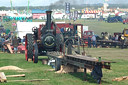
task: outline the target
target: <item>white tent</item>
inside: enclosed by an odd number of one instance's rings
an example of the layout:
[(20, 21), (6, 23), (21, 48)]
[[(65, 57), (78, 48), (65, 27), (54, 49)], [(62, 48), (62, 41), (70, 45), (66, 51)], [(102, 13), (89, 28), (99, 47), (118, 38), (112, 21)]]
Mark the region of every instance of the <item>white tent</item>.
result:
[[(17, 22), (17, 26), (16, 31), (18, 35), (18, 38), (19, 36), (22, 40), (24, 35), (25, 36), (27, 33), (33, 33), (32, 30), (33, 27), (35, 27), (39, 28), (40, 25), (45, 24), (45, 22)], [(55, 22), (58, 23), (66, 23), (64, 22)]]
[(19, 38), (20, 37), (22, 40), (23, 36), (24, 36), (28, 33), (33, 33), (32, 30), (33, 26), (34, 27), (40, 28), (38, 27), (42, 24), (45, 24), (45, 22), (17, 22), (17, 29), (16, 30)]

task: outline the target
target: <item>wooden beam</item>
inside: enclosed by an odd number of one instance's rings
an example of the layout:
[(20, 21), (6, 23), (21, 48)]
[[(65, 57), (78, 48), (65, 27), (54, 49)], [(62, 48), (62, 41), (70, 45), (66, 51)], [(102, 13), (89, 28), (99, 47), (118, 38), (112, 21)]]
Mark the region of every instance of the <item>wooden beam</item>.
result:
[(31, 80), (11, 80), (7, 82), (28, 82), (41, 81), (47, 81), (51, 79), (33, 79)]
[(128, 76), (122, 76), (124, 77), (115, 78), (111, 81), (117, 81), (128, 80)]
[(19, 74), (17, 75), (6, 75), (6, 77), (25, 77), (25, 74)]
[(6, 45), (12, 55), (13, 52), (11, 47), (10, 44), (6, 44)]

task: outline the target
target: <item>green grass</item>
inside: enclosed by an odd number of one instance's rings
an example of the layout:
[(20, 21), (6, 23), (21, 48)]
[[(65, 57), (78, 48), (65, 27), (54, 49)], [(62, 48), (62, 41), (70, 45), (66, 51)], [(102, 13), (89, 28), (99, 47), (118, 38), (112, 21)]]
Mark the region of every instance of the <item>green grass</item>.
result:
[[(53, 70), (53, 72), (47, 71), (47, 69), (51, 69), (51, 67), (47, 65), (42, 65), (42, 63), (40, 60), (39, 63), (35, 64), (31, 62), (27, 62), (25, 59), (25, 55), (23, 54), (16, 54), (0, 53), (0, 67), (5, 66), (12, 65), (17, 66), (23, 69), (24, 69), (28, 70), (26, 72), (10, 71), (3, 71), (1, 72), (5, 72), (6, 75), (22, 74), (26, 74), (26, 77), (22, 78), (23, 77), (17, 78), (8, 78), (8, 82), (10, 80), (16, 80), (33, 79), (50, 79), (49, 81), (31, 82), (13, 82), (3, 83), (0, 85), (97, 85), (95, 79), (94, 81), (88, 72), (87, 76), (88, 82), (83, 81), (83, 73), (78, 73), (60, 74), (55, 74)], [(128, 76), (128, 72), (127, 71), (128, 67), (127, 63), (128, 61), (128, 57), (127, 55), (128, 49), (124, 49), (112, 48), (86, 48), (86, 52), (88, 55), (92, 55), (92, 57), (97, 57), (95, 58), (102, 57), (103, 60), (107, 60), (112, 61), (117, 63), (111, 63), (111, 70), (109, 70), (103, 69), (103, 72), (102, 85), (127, 85), (128, 81), (126, 80), (118, 82), (116, 81), (112, 81), (112, 79), (117, 77)], [(41, 59), (44, 57), (38, 57)]]
[(114, 32), (123, 32), (124, 27), (125, 28), (128, 28), (128, 24), (125, 24), (125, 25), (122, 23), (108, 23), (103, 21), (91, 20), (79, 20), (74, 23), (80, 23), (84, 25), (89, 26), (89, 30), (92, 30), (96, 33), (94, 34), (98, 34), (100, 37), (101, 33), (102, 32), (107, 32), (113, 35)]

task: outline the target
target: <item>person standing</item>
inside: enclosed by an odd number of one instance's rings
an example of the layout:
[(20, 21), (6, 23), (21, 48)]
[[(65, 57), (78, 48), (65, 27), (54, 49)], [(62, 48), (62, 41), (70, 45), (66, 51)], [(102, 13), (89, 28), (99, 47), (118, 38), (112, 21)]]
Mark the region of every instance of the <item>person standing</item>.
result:
[(17, 53), (18, 48), (17, 50), (17, 48), (19, 44), (19, 41), (15, 35), (14, 38), (12, 40), (12, 44), (14, 48), (14, 53)]
[(97, 48), (96, 43), (96, 36), (94, 34), (91, 39), (93, 44), (94, 45), (92, 46)]
[(4, 41), (6, 40), (2, 37), (0, 37), (1, 47), (1, 51), (4, 52), (5, 52), (4, 45)]
[(64, 32), (64, 28), (63, 26), (60, 30), (63, 34)]
[(25, 37), (24, 35), (22, 40), (21, 38), (21, 41), (22, 45), (25, 45)]
[(123, 34), (121, 36), (121, 49), (123, 49), (125, 44), (125, 40), (126, 40)]
[(88, 48), (91, 48), (91, 36), (89, 34), (88, 41)]

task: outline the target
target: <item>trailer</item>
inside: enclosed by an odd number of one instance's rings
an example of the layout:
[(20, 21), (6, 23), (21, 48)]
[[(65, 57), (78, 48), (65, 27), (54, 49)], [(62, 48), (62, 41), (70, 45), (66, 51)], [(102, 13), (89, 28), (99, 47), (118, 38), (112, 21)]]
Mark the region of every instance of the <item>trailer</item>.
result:
[(97, 45), (101, 46), (102, 47), (116, 47), (117, 46), (123, 49), (123, 48), (127, 48), (128, 46), (128, 30), (126, 27), (121, 34), (121, 32), (116, 32), (114, 33), (115, 39), (113, 40), (114, 39), (109, 39), (109, 37), (110, 37), (106, 31), (105, 33), (103, 32), (101, 33), (102, 37), (101, 39), (97, 40)]
[[(68, 43), (68, 46), (66, 47), (65, 43), (69, 41), (68, 40), (70, 40), (71, 37), (73, 40), (73, 36), (72, 36), (66, 41), (64, 43), (64, 49), (62, 53), (60, 52), (61, 53), (55, 52), (48, 52), (47, 54), (49, 58), (50, 60), (50, 58), (54, 58), (55, 62), (55, 70), (58, 71), (60, 70), (61, 71), (64, 69), (60, 67), (65, 66), (72, 66), (69, 68), (72, 68), (73, 66), (74, 72), (77, 72), (77, 69), (81, 68), (84, 69), (84, 80), (87, 80), (86, 76), (87, 70), (88, 69), (92, 70), (92, 73), (91, 74), (94, 79), (96, 79), (98, 84), (102, 83), (101, 82), (101, 79), (103, 75), (102, 72), (102, 68), (109, 69), (111, 69), (111, 63), (115, 63), (114, 62), (102, 60), (101, 57), (97, 58), (87, 56), (84, 49), (84, 43), (83, 46), (83, 52), (80, 51), (80, 42), (78, 39), (77, 46), (77, 53), (73, 48), (74, 43)], [(72, 52), (74, 51), (75, 53)]]
[(120, 46), (120, 41), (110, 40), (98, 40), (97, 43), (98, 47), (100, 45), (102, 47), (114, 47), (117, 48), (115, 47)]
[(87, 69), (88, 69), (92, 70), (92, 74), (91, 72), (92, 77), (94, 77), (97, 81), (98, 85), (99, 84), (101, 83), (101, 79), (103, 75), (102, 72), (102, 68), (109, 69), (110, 71), (111, 67), (110, 69), (111, 65), (111, 63), (115, 63), (114, 62), (102, 60), (100, 56), (99, 59), (93, 58), (94, 57), (90, 57), (83, 55), (68, 55), (68, 54), (63, 56), (62, 58), (59, 58), (60, 55), (56, 55), (57, 53), (56, 54), (51, 52), (49, 54), (48, 52), (48, 57), (51, 57), (55, 59), (55, 69), (56, 71), (61, 70), (61, 65), (67, 66), (69, 65), (73, 67), (74, 67), (74, 72), (77, 72), (77, 69), (82, 68), (84, 69), (84, 77), (83, 75), (85, 82), (87, 79)]
[(123, 24), (128, 24), (128, 18), (127, 18), (123, 20)]

